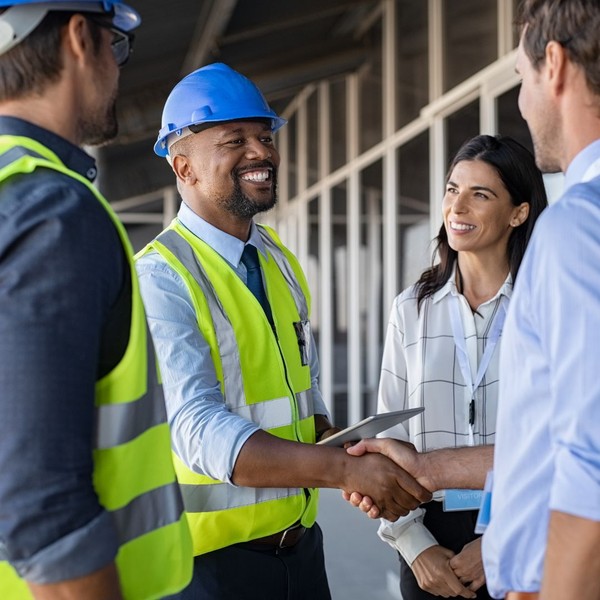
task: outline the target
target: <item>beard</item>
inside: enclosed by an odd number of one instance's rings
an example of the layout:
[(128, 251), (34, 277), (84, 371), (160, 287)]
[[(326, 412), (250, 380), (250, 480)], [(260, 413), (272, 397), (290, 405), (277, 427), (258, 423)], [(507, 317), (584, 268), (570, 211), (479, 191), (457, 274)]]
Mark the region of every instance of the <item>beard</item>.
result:
[(540, 140), (533, 139), (534, 151), (536, 165), (541, 172), (549, 174), (553, 173), (557, 173), (562, 171), (559, 160), (551, 156), (549, 151), (550, 147), (548, 144)]
[(113, 140), (118, 135), (118, 124), (116, 112), (116, 98), (111, 98), (108, 107), (101, 109), (92, 114), (88, 114), (79, 124), (79, 134), (83, 145), (92, 146), (101, 146)]
[(93, 82), (95, 86), (85, 111), (78, 121), (78, 131), (81, 145), (94, 146), (101, 146), (112, 140), (117, 136), (118, 130), (117, 111), (116, 107), (118, 91), (119, 74), (115, 75), (99, 57), (98, 62), (97, 75)]
[(233, 174), (234, 183), (234, 187), (230, 196), (222, 200), (222, 205), (230, 214), (244, 220), (253, 218), (257, 214), (268, 211), (276, 205), (277, 201), (277, 182), (276, 169), (269, 163), (268, 167), (273, 167), (271, 172), (272, 182), (272, 191), (271, 198), (267, 201), (257, 201), (245, 194), (242, 189), (237, 174)]
[(536, 166), (543, 173), (557, 173), (562, 171), (561, 164), (561, 152), (564, 147), (560, 134), (562, 128), (562, 124), (559, 118), (551, 109), (551, 107), (544, 107), (540, 110), (544, 115), (544, 119), (536, 119), (532, 127), (528, 121), (528, 125), (533, 143)]

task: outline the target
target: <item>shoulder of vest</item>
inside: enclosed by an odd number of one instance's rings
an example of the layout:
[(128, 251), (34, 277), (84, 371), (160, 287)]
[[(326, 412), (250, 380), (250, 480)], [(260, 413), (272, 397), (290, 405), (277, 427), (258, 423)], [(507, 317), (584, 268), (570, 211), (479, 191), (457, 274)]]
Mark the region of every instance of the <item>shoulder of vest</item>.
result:
[(263, 224), (255, 223), (262, 237), (266, 235), (270, 237), (278, 246), (284, 246), (275, 230), (270, 226)]
[(152, 240), (148, 243), (140, 250), (135, 254), (134, 259), (137, 261), (145, 255), (152, 251), (158, 252), (161, 255), (161, 251), (160, 247), (162, 239), (168, 234), (172, 232), (179, 235), (176, 229), (176, 219), (170, 225), (161, 232)]
[(52, 166), (58, 166), (66, 169), (59, 157), (50, 149), (35, 139), (23, 136), (0, 135), (0, 169), (26, 156), (33, 158)]

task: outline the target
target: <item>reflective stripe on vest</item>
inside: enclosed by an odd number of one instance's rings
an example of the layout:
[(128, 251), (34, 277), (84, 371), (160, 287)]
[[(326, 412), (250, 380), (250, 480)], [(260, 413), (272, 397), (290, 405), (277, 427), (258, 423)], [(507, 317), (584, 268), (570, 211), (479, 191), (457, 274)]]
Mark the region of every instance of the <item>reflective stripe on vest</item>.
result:
[[(293, 327), (294, 320), (308, 320), (308, 304), (306, 294), (287, 256), (268, 232), (259, 228), (272, 261), (264, 272), (266, 286), (275, 285), (269, 277), (278, 276), (277, 288), (290, 298), (283, 313), (277, 294), (271, 304), (279, 339), (275, 338), (262, 312), (252, 297), (241, 279), (214, 250), (177, 223), (161, 233), (141, 254), (151, 249), (158, 251), (172, 268), (184, 279), (198, 312), (198, 323), (211, 329), (203, 333), (211, 348), (226, 405), (234, 413), (255, 423), (264, 430), (285, 439), (314, 443), (314, 410), (309, 366), (300, 367), (300, 355)], [(245, 488), (230, 485), (192, 471), (176, 456), (175, 463), (194, 540), (194, 551), (198, 554), (279, 531), (299, 519), (307, 526), (313, 525), (316, 516), (317, 490), (310, 490), (309, 497), (299, 488)], [(244, 364), (252, 366), (257, 357), (247, 355), (242, 361), (238, 336), (246, 341), (246, 354), (251, 346), (249, 327), (260, 333), (258, 342), (265, 355), (261, 356), (268, 370), (271, 387), (288, 395), (247, 399), (247, 387), (256, 388), (257, 372), (243, 374)], [(282, 343), (282, 329), (286, 325), (289, 329)], [(235, 306), (243, 306), (243, 313), (235, 313)], [(209, 273), (219, 280), (213, 282)]]
[[(166, 414), (163, 395), (160, 389), (156, 369), (148, 367), (146, 381), (146, 394), (134, 402), (123, 402), (116, 404), (102, 404), (96, 407), (95, 449), (106, 449), (126, 443), (136, 438), (146, 430), (166, 422)], [(147, 357), (154, 357), (154, 351), (150, 334), (146, 336)], [(155, 389), (159, 393), (152, 393)]]
[(290, 285), (290, 290), (294, 298), (301, 320), (308, 320), (308, 309), (305, 295), (289, 262), (281, 249), (267, 232), (259, 225), (258, 229), (261, 235), (262, 240), (281, 271)]
[[(132, 300), (131, 326), (128, 345), (119, 364), (96, 384), (96, 418), (93, 457), (94, 461), (94, 484), (100, 503), (109, 513), (114, 522), (120, 546), (116, 560), (123, 597), (127, 600), (143, 600), (173, 594), (187, 585), (192, 573), (192, 554), (188, 528), (170, 454), (170, 437), (162, 393), (157, 376), (153, 349), (147, 327), (129, 242), (123, 227), (106, 201), (88, 180), (66, 167), (52, 151), (32, 139), (14, 136), (0, 136), (0, 182), (14, 175), (30, 173), (39, 168), (51, 169), (84, 184), (103, 206), (117, 230), (131, 270)], [(19, 590), (13, 598), (27, 598), (14, 570), (4, 562), (0, 571), (0, 589)]]
[(182, 237), (172, 230), (167, 230), (158, 236), (158, 241), (175, 255), (186, 269), (199, 284), (206, 298), (211, 316), (213, 320), (223, 364), (224, 387), (227, 391), (227, 397), (231, 399), (237, 399), (236, 405), (245, 406), (246, 402), (236, 337), (231, 323), (219, 300), (204, 268), (196, 256), (191, 246)]

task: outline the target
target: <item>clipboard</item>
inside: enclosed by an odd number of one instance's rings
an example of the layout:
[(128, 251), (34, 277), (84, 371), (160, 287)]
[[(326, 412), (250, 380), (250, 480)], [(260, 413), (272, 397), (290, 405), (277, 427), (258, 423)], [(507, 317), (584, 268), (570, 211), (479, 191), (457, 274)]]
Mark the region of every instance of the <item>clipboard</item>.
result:
[(320, 445), (333, 446), (342, 446), (348, 442), (356, 442), (362, 439), (375, 437), (379, 433), (393, 427), (393, 426), (421, 413), (425, 410), (423, 407), (372, 415), (345, 429), (317, 443)]

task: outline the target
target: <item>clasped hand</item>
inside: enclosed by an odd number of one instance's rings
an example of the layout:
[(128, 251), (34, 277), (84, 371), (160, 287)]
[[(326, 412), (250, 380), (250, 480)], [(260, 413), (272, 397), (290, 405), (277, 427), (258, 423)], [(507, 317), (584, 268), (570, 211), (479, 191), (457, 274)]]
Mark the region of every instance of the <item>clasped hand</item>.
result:
[(476, 598), (476, 591), (484, 585), (485, 579), (481, 555), (481, 542), (480, 538), (466, 545), (459, 554), (455, 554), (450, 549), (437, 545), (428, 548), (416, 557), (411, 566), (416, 579), (420, 587), (431, 594), (446, 597)]
[[(356, 497), (367, 498), (372, 505), (376, 506), (378, 516), (394, 521), (403, 516), (423, 503), (431, 500), (431, 493), (396, 463), (381, 453), (368, 453), (355, 454), (356, 458), (352, 463), (353, 468), (349, 470), (345, 482), (344, 489), (357, 490)], [(344, 492), (346, 498), (350, 498), (350, 493)]]
[[(412, 489), (420, 489), (427, 492), (427, 497), (421, 503), (431, 499), (431, 491), (435, 491), (432, 483), (426, 476), (421, 474), (420, 457), (412, 444), (389, 438), (380, 438), (378, 439), (365, 439), (352, 446), (347, 447), (347, 453), (356, 456), (363, 456), (368, 453), (377, 453), (381, 454), (403, 468), (404, 479), (405, 485), (410, 485)], [(367, 514), (371, 518), (385, 518), (393, 522), (399, 517), (407, 513), (401, 513), (392, 518), (385, 515), (375, 498), (353, 490), (343, 492), (344, 499)], [(418, 497), (423, 498), (424, 493)], [(416, 508), (418, 504), (412, 507)]]

